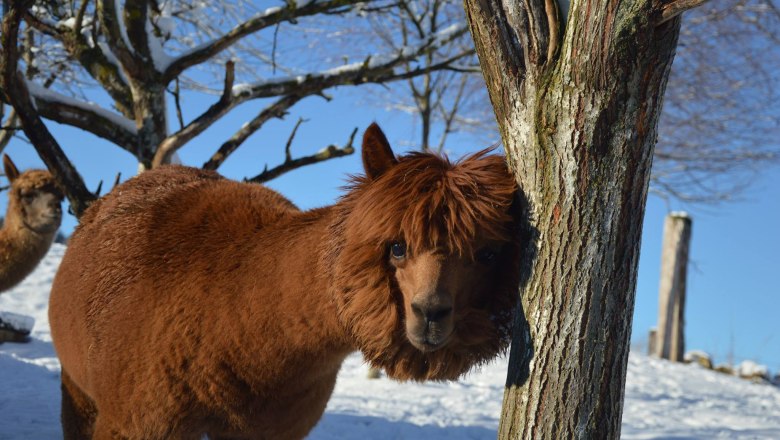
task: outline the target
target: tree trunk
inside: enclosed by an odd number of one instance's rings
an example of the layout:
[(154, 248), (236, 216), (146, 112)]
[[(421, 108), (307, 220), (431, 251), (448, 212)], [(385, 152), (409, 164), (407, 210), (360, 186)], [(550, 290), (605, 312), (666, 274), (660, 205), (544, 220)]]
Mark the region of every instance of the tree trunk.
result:
[(664, 229), (664, 233), (659, 291), (659, 304), (658, 327), (654, 354), (659, 357), (682, 363), (684, 355), (684, 310), (686, 286), (688, 257), (692, 228), (691, 218), (685, 213), (672, 213), (666, 217)]
[(159, 147), (168, 135), (166, 102), (165, 101), (165, 86), (159, 83), (149, 82), (133, 87), (134, 109), (136, 124), (138, 131), (138, 145), (136, 154), (141, 168), (147, 170), (170, 162), (173, 150), (164, 155), (159, 153)]
[(516, 320), (499, 435), (500, 439), (569, 439), (619, 439), (622, 407), (642, 225), (658, 117), (679, 31), (679, 18), (661, 14), (670, 5), (648, 0), (585, 0), (572, 2), (568, 23), (553, 0), (465, 0), (468, 18), (509, 161), (527, 200), (529, 246), (521, 291), (523, 311)]

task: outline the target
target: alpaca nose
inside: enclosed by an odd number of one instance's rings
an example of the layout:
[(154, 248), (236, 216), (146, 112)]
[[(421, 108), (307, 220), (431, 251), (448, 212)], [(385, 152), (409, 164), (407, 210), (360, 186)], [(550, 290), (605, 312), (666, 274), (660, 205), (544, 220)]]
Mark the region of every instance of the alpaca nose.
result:
[(452, 306), (444, 304), (428, 304), (421, 302), (413, 302), (411, 305), (412, 310), (419, 319), (424, 319), (426, 323), (435, 323), (446, 319), (452, 312)]

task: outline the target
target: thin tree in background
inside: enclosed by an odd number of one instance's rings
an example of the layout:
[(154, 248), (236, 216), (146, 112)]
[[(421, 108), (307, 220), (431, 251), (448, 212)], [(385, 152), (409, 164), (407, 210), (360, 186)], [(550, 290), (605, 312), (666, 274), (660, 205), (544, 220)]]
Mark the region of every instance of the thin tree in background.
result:
[(716, 203), (737, 198), (761, 170), (776, 163), (780, 155), (780, 79), (780, 3), (776, 0), (712, 0), (684, 15), (677, 52), (670, 76), (659, 128), (659, 139), (655, 149), (650, 190), (664, 198), (671, 198), (690, 203)]
[[(462, 131), (480, 130), (489, 134), (481, 137), (483, 141), (496, 133), (493, 116), (487, 105), (488, 101), (471, 36), (465, 33), (448, 45), (438, 49), (438, 53), (430, 52), (420, 59), (405, 63), (402, 68), (408, 72), (421, 67), (425, 73), (392, 85), (383, 96), (383, 101), (388, 102), (388, 108), (413, 115), (415, 127), (419, 127), (419, 142), (413, 142), (414, 146), (424, 151), (443, 152), (450, 134)], [(419, 0), (403, 3), (399, 8), (382, 15), (376, 14), (368, 18), (372, 27), (366, 31), (367, 35), (376, 39), (379, 45), (395, 51), (419, 44), (429, 36), (447, 29), (458, 28), (466, 21), (462, 2), (454, 0)], [(442, 69), (437, 68), (440, 59), (451, 59), (457, 61)]]

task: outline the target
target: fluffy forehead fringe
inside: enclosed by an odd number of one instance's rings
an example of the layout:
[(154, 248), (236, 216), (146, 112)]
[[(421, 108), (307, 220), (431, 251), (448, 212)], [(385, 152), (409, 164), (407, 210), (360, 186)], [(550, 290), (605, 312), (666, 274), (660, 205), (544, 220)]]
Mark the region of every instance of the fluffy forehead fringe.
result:
[(360, 212), (362, 216), (350, 218), (349, 228), (363, 233), (363, 239), (375, 239), (378, 247), (384, 245), (387, 240), (403, 239), (414, 249), (444, 247), (461, 255), (471, 253), (475, 238), (494, 240), (507, 240), (508, 227), (512, 219), (508, 211), (516, 189), (515, 180), (508, 170), (503, 157), (489, 154), (490, 148), (453, 163), (446, 158), (432, 154), (415, 152), (399, 158), (399, 162), (375, 180), (362, 176), (353, 177), (349, 187), (351, 191), (343, 200), (352, 207), (352, 212)]
[(60, 191), (52, 175), (48, 171), (33, 169), (35, 170), (28, 170), (20, 174), (18, 178), (13, 183), (14, 188), (31, 190), (32, 189), (59, 193)]

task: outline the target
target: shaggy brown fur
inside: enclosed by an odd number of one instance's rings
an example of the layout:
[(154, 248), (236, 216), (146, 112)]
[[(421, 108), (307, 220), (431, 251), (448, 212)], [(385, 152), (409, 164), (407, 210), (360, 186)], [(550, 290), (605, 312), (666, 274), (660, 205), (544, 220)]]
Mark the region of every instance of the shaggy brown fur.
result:
[(516, 305), (517, 244), (509, 211), (516, 187), (501, 158), (480, 153), (455, 164), (431, 155), (414, 154), (396, 159), (379, 128), (372, 124), (364, 136), (363, 157), (367, 176), (355, 178), (349, 193), (336, 205), (302, 213), (280, 195), (262, 186), (229, 181), (209, 172), (174, 165), (148, 172), (120, 186), (87, 210), (70, 243), (54, 282), (50, 305), (52, 337), (63, 368), (63, 425), (66, 438), (199, 439), (204, 432), (212, 438), (298, 439), (304, 437), (321, 417), (345, 356), (360, 349), (373, 364), (384, 368), (390, 376), (401, 380), (454, 379), (507, 347), (510, 317)]
[(6, 176), (10, 182), (8, 206), (2, 229), (0, 229), (0, 292), (7, 290), (19, 283), (36, 267), (48, 250), (60, 225), (62, 215), (61, 208), (62, 195), (50, 173), (42, 170), (30, 170), (20, 173), (9, 157), (5, 154), (3, 159)]

